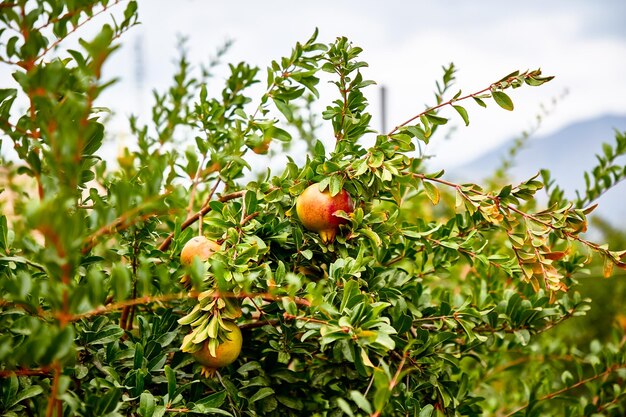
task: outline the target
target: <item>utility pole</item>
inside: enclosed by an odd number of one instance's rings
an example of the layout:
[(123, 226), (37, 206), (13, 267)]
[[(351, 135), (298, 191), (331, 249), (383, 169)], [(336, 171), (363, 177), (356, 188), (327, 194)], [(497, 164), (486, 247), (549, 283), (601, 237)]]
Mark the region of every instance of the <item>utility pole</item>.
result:
[(380, 100), (381, 112), (380, 110), (381, 118), (381, 134), (382, 134), (386, 133), (387, 129), (386, 128), (387, 110), (386, 105), (387, 107), (386, 98), (386, 87), (383, 85), (381, 85), (380, 90)]
[(140, 34), (135, 38), (134, 49), (135, 66), (134, 71), (134, 79), (136, 99), (136, 104), (137, 108), (136, 110), (139, 114), (143, 112), (143, 91), (145, 74), (144, 57), (143, 42), (144, 44), (143, 36)]

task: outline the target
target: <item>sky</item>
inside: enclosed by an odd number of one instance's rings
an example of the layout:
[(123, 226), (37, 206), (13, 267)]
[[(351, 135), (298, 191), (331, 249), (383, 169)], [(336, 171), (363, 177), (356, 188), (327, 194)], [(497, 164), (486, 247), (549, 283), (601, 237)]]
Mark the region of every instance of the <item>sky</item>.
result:
[[(471, 125), (466, 128), (451, 108), (441, 114), (451, 116), (453, 130), (434, 139), (425, 151), (435, 156), (431, 164), (442, 167), (459, 165), (532, 127), (542, 105), (552, 108), (552, 100), (562, 96), (542, 124), (538, 134), (547, 134), (575, 121), (609, 113), (626, 115), (626, 0), (566, 0), (511, 2), (492, 0), (472, 1), (448, 0), (428, 1), (320, 0), (309, 2), (179, 0), (139, 0), (140, 24), (124, 35), (122, 46), (105, 67), (105, 77), (119, 77), (120, 81), (102, 95), (98, 105), (109, 107), (117, 114), (112, 124), (114, 134), (123, 138), (127, 127), (126, 118), (132, 113), (145, 116), (149, 114), (152, 88), (163, 90), (171, 80), (179, 37), (185, 35), (192, 64), (206, 63), (227, 38), (235, 42), (223, 60), (231, 63), (244, 60), (265, 69), (271, 61), (288, 54), (296, 41), (305, 41), (317, 26), (321, 42), (329, 42), (338, 36), (346, 36), (365, 50), (361, 57), (371, 65), (364, 72), (365, 77), (385, 86), (387, 91), (387, 126), (391, 127), (418, 113), (433, 102), (434, 82), (442, 76), (441, 66), (453, 61), (458, 69), (456, 86), (466, 93), (478, 91), (512, 71), (541, 68), (545, 74), (557, 77), (545, 86), (520, 88), (510, 93), (516, 108), (510, 113), (492, 104), (486, 110), (467, 102)], [(375, 128), (380, 129), (380, 88), (373, 86), (366, 89)], [(217, 70), (208, 91), (218, 91), (226, 74), (223, 66)], [(337, 97), (329, 86), (321, 90), (320, 110)], [(319, 130), (319, 138), (329, 144), (332, 137), (329, 125)]]
[[(453, 166), (468, 160), (533, 126), (542, 104), (551, 109), (537, 133), (547, 134), (574, 121), (608, 113), (626, 114), (626, 2), (622, 0), (570, 0), (513, 2), (487, 1), (328, 1), (286, 3), (275, 1), (210, 2), (199, 0), (178, 0), (175, 8), (169, 0), (140, 1), (139, 12), (142, 24), (128, 32), (125, 45), (108, 66), (122, 79), (103, 99), (118, 108), (118, 114), (144, 113), (149, 109), (151, 88), (165, 88), (172, 74), (179, 36), (185, 35), (192, 64), (206, 62), (228, 38), (235, 42), (223, 60), (227, 62), (247, 61), (264, 68), (273, 60), (288, 54), (295, 42), (306, 40), (317, 26), (322, 41), (329, 42), (338, 36), (346, 36), (364, 49), (363, 59), (371, 64), (364, 74), (387, 88), (387, 127), (403, 122), (432, 102), (434, 82), (442, 76), (441, 66), (453, 61), (458, 69), (456, 87), (467, 93), (479, 90), (512, 71), (539, 68), (556, 79), (542, 87), (517, 89), (510, 94), (516, 106), (515, 112), (507, 112), (493, 104), (485, 110), (469, 102), (470, 126), (466, 128), (450, 108), (441, 113), (452, 116), (454, 129), (446, 140), (444, 133), (425, 150), (434, 156), (433, 165)], [(380, 129), (380, 89), (376, 86), (366, 89), (375, 128)], [(327, 88), (322, 93), (320, 109), (335, 98), (333, 89)], [(212, 82), (217, 89), (226, 74), (218, 70)], [(319, 130), (321, 140), (331, 137), (330, 127), (326, 126)], [(138, 61), (141, 69), (141, 82), (137, 82)], [(557, 105), (550, 104), (558, 97)]]

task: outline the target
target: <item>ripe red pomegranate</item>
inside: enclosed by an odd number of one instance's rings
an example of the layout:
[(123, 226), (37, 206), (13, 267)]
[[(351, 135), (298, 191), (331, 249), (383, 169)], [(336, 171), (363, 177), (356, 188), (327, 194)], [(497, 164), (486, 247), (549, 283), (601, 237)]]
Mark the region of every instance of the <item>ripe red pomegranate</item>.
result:
[(316, 183), (309, 186), (298, 198), (296, 204), (296, 211), (299, 219), (306, 229), (313, 231), (318, 232), (325, 243), (333, 241), (339, 228), (339, 225), (347, 223), (345, 219), (335, 216), (335, 212), (342, 210), (349, 214), (353, 212), (354, 208), (353, 202), (349, 194), (343, 188), (336, 196), (332, 196), (327, 188), (324, 192), (319, 192), (319, 184)]

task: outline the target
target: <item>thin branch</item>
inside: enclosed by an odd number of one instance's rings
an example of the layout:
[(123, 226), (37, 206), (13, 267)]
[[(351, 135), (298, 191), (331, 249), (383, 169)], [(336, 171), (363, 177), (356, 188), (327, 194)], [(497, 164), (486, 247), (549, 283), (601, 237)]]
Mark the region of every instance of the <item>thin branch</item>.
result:
[[(617, 258), (607, 249), (603, 248), (599, 245), (580, 237), (576, 234), (562, 230), (561, 231), (563, 234), (573, 240), (575, 240), (590, 248), (607, 256), (618, 268), (626, 269), (626, 263)], [(525, 218), (549, 228), (554, 231), (560, 230), (551, 224), (540, 219), (530, 214), (524, 212), (511, 205), (507, 205), (506, 208), (520, 215)]]
[[(429, 322), (442, 320), (447, 319), (452, 319), (456, 316), (452, 315), (444, 315), (440, 316), (436, 316), (424, 317), (413, 319), (413, 323), (422, 322)], [(459, 316), (463, 313), (458, 313)]]
[[(390, 136), (399, 130), (400, 128), (405, 126), (424, 115), (438, 109), (448, 105), (452, 105), (453, 103), (478, 96), (489, 91), (493, 91), (495, 89), (500, 85), (505, 84), (509, 84), (521, 75), (515, 75), (508, 78), (491, 84), (487, 87), (483, 89), (478, 91), (461, 97), (453, 98), (445, 102), (443, 102), (435, 106), (428, 108), (420, 113), (414, 116), (402, 123), (393, 128), (386, 136)], [(520, 74), (526, 76), (525, 78), (531, 77), (531, 74), (527, 73), (523, 74)]]
[(518, 353), (524, 355), (508, 362), (502, 364), (494, 368), (489, 369), (481, 378), (484, 382), (495, 376), (500, 376), (500, 374), (518, 365), (529, 362), (535, 362), (544, 363), (549, 361), (562, 362), (570, 362), (577, 361), (577, 363), (589, 363), (589, 362), (576, 357), (572, 355), (548, 355), (544, 354), (534, 355), (527, 355), (526, 352), (516, 351), (511, 351), (510, 349), (509, 353)]
[(181, 293), (177, 293), (154, 296), (146, 296), (138, 298), (105, 305), (84, 313), (70, 315), (64, 318), (66, 321), (71, 322), (86, 318), (89, 318), (94, 316), (101, 315), (124, 309), (125, 307), (149, 304), (157, 302), (165, 302), (182, 299), (192, 298), (198, 295), (194, 293), (183, 292)]
[(221, 178), (219, 177), (218, 177), (214, 185), (211, 189), (207, 197), (202, 206), (203, 207), (207, 206), (209, 204), (213, 197), (217, 189), (221, 182)]
[[(83, 255), (87, 253), (96, 245), (99, 238), (106, 235), (118, 232), (138, 222), (146, 220), (157, 215), (156, 213), (150, 213), (135, 217), (137, 214), (155, 202), (153, 198), (143, 204), (132, 209), (124, 213), (107, 225), (103, 226), (87, 237), (83, 241), (85, 245), (82, 250)], [(168, 196), (172, 192), (169, 191), (157, 197), (156, 201), (160, 200)], [(132, 219), (132, 222), (128, 222)]]
[(258, 216), (261, 213), (257, 212), (254, 212), (244, 217), (241, 221), (239, 226), (242, 227), (251, 220)]
[(39, 131), (34, 132), (30, 132), (24, 129), (23, 129), (16, 125), (11, 123), (8, 119), (1, 119), (0, 123), (6, 125), (8, 128), (13, 130), (13, 132), (8, 131), (4, 126), (3, 129), (7, 134), (16, 132), (24, 136), (26, 136), (33, 139), (39, 139), (40, 135)]
[[(614, 365), (610, 367), (601, 373), (582, 380), (572, 385), (550, 393), (543, 396), (533, 401), (535, 405), (538, 402), (548, 400), (586, 384), (597, 379), (604, 377), (620, 369), (626, 368), (626, 364), (622, 365)], [(523, 406), (505, 415), (504, 417), (510, 417), (524, 410), (530, 406), (530, 403), (528, 403)]]
[[(155, 296), (146, 296), (104, 305), (87, 312), (78, 314), (66, 315), (61, 312), (54, 315), (57, 319), (67, 322), (73, 322), (82, 319), (118, 311), (131, 306), (144, 305), (159, 302), (167, 302), (177, 300), (193, 298), (197, 298), (199, 294), (195, 292), (183, 292), (179, 293), (174, 293)], [(234, 298), (238, 299), (249, 298), (260, 298), (266, 301), (275, 302), (287, 298), (298, 305), (305, 307), (309, 307), (312, 305), (310, 301), (300, 297), (294, 297), (275, 295), (268, 293), (254, 293), (244, 292), (240, 293), (218, 292), (213, 293), (213, 298)]]
[(22, 376), (49, 376), (53, 370), (49, 367), (40, 367), (42, 368), (30, 369), (3, 370), (0, 370), (0, 378), (5, 378), (13, 376), (11, 375)]
[[(137, 234), (137, 230), (135, 228), (133, 243), (132, 248), (133, 248), (131, 261), (132, 267), (132, 297), (133, 299), (137, 298), (137, 284), (138, 286), (137, 274), (139, 251), (139, 246)], [(135, 306), (126, 306), (122, 311), (120, 318), (120, 327), (124, 330), (132, 330), (134, 317), (135, 313)]]
[(276, 295), (269, 293), (257, 293), (241, 292), (237, 293), (227, 292), (220, 292), (216, 291), (212, 294), (214, 298), (231, 298), (235, 299), (254, 298), (260, 298), (266, 301), (272, 302), (282, 300), (283, 298), (287, 298), (292, 301), (298, 305), (306, 307), (311, 307), (312, 305), (310, 301), (306, 299), (299, 297), (293, 297), (285, 295)]
[[(389, 384), (389, 392), (391, 393), (395, 387), (398, 383), (402, 370), (406, 362), (406, 361), (408, 354), (408, 350), (402, 357), (401, 361), (392, 379)], [(382, 408), (375, 411), (375, 412), (371, 414), (371, 417), (379, 417), (382, 411)]]
[(26, 303), (18, 302), (7, 301), (3, 299), (0, 299), (0, 307), (18, 308), (22, 310), (43, 320), (48, 320), (50, 317), (48, 313), (44, 310), (40, 306), (36, 309), (32, 306)]
[(61, 368), (59, 362), (55, 361), (52, 367), (54, 374), (50, 393), (48, 397), (48, 404), (46, 410), (46, 417), (52, 417), (54, 413), (55, 405), (58, 411), (58, 404), (60, 400), (57, 397), (59, 389), (59, 381), (61, 374)]
[(111, 4), (105, 6), (100, 10), (87, 17), (84, 21), (77, 24), (62, 37), (56, 40), (47, 47), (36, 57), (33, 60), (26, 63), (22, 62), (19, 65), (27, 69), (24, 65), (33, 65), (34, 62), (44, 57), (49, 51), (53, 49), (69, 36), (71, 35), (94, 18), (110, 9), (123, 1), (124, 0), (116, 0)]
[(230, 406), (231, 404), (231, 408), (236, 414), (237, 407), (236, 407), (230, 394), (229, 388), (225, 385), (221, 375), (218, 370), (215, 370), (215, 373), (220, 383), (223, 387), (226, 393), (229, 400)]
[[(69, 11), (63, 15), (55, 18), (50, 19), (38, 27), (33, 30), (38, 32), (51, 25), (61, 21), (72, 17), (85, 11), (91, 7), (89, 6), (83, 6), (85, 7), (80, 7), (73, 11)], [(119, 2), (121, 0), (117, 0), (115, 4)]]
[[(530, 330), (534, 336), (545, 332), (555, 327), (564, 321), (572, 317), (577, 310), (574, 308), (567, 311), (564, 315), (553, 321), (547, 322), (546, 326), (541, 328), (532, 328), (528, 326), (515, 327), (515, 328), (510, 327), (505, 323), (499, 327), (495, 328), (485, 324), (482, 324), (473, 328), (472, 331), (478, 333), (488, 333), (503, 332), (512, 334), (520, 330)], [(466, 315), (464, 313), (458, 312), (453, 312), (453, 314), (447, 315), (425, 317), (413, 319), (414, 324), (426, 322), (433, 322), (451, 319), (458, 321), (460, 316)], [(428, 324), (422, 324), (421, 327), (431, 329), (437, 329), (436, 325)], [(457, 328), (456, 331), (462, 331), (462, 328)]]
[(284, 318), (290, 320), (295, 320), (304, 321), (308, 323), (313, 323), (326, 325), (330, 325), (329, 321), (317, 319), (312, 317), (300, 316), (296, 316), (286, 312), (282, 314)]
[[(479, 255), (478, 253), (460, 247), (456, 248), (457, 252), (466, 254), (472, 258), (472, 259), (476, 259)], [(447, 247), (447, 246), (443, 244), (440, 240), (432, 238), (426, 236), (423, 238), (441, 247)], [(501, 269), (502, 267), (501, 265), (491, 260), (487, 259), (488, 263), (493, 266), (497, 269)], [(459, 237), (457, 236), (450, 236), (453, 237)]]
[(44, 266), (23, 257), (17, 256), (7, 256), (5, 257), (0, 257), (0, 262), (8, 262), (23, 263), (30, 266), (35, 268), (43, 272), (46, 272), (46, 268)]
[(198, 167), (192, 182), (192, 186), (187, 210), (188, 214), (192, 212), (196, 193), (199, 182), (200, 175), (202, 171), (202, 168), (206, 160), (207, 154), (205, 153), (202, 158), (202, 160)]
[(622, 400), (626, 398), (626, 393), (623, 392), (619, 395), (618, 395), (611, 401), (597, 406), (597, 413), (601, 413), (605, 410), (613, 405), (617, 404), (620, 400)]
[(304, 316), (297, 316), (284, 312), (283, 317), (288, 320), (294, 320), (303, 321), (306, 323), (313, 323), (331, 326), (335, 326), (340, 327), (341, 331), (346, 334), (350, 333), (350, 327), (346, 326), (340, 326), (331, 324), (329, 321), (318, 319), (312, 317)]
[(570, 310), (560, 318), (551, 322), (543, 328), (539, 329), (534, 333), (537, 334), (543, 333), (553, 328), (564, 321), (570, 319), (574, 314), (576, 310), (575, 308), (574, 308)]
[(345, 137), (345, 128), (344, 124), (346, 115), (348, 108), (347, 87), (345, 78), (346, 78), (345, 74), (338, 69), (339, 66), (335, 66), (336, 73), (340, 76), (340, 85), (339, 89), (342, 96), (343, 106), (342, 105), (341, 120), (339, 125), (339, 129), (335, 135), (337, 143)]
[(278, 325), (281, 321), (277, 319), (270, 319), (272, 320), (265, 319), (265, 321), (258, 320), (248, 323), (246, 323), (239, 325), (240, 330), (247, 330), (257, 328), (259, 328), (267, 325), (274, 326)]
[(400, 128), (405, 126), (424, 115), (430, 112), (438, 109), (445, 106), (450, 105), (455, 102), (464, 100), (473, 97), (477, 96), (491, 90), (495, 84), (491, 84), (490, 86), (483, 89), (479, 91), (465, 96), (450, 100), (429, 108), (414, 116), (402, 123), (393, 128), (386, 136), (390, 136), (400, 129)]
[[(202, 217), (212, 210), (208, 202), (200, 210), (186, 219), (181, 225), (181, 231), (184, 230), (193, 224), (201, 217)], [(228, 194), (223, 195), (217, 200), (221, 202), (226, 202), (241, 197), (246, 194), (246, 190), (242, 190)], [(161, 244), (158, 249), (163, 252), (168, 249), (172, 241), (174, 236), (174, 231), (167, 236)]]
[[(525, 212), (511, 205), (501, 206), (499, 204), (499, 198), (488, 193), (481, 192), (476, 190), (470, 190), (476, 194), (488, 198), (497, 203), (497, 206), (501, 208), (505, 208), (516, 213), (525, 218), (549, 228), (554, 231), (558, 231), (568, 238), (579, 242), (597, 252), (601, 253), (612, 261), (618, 268), (626, 269), (626, 262), (624, 262), (619, 259), (607, 249), (597, 244), (583, 238), (574, 233), (559, 229), (550, 223), (542, 220), (531, 214)], [(456, 189), (465, 199), (469, 199), (467, 195), (462, 192), (462, 186), (458, 184), (447, 181), (440, 178), (434, 178), (421, 174), (417, 173), (412, 175), (423, 180), (439, 183)]]

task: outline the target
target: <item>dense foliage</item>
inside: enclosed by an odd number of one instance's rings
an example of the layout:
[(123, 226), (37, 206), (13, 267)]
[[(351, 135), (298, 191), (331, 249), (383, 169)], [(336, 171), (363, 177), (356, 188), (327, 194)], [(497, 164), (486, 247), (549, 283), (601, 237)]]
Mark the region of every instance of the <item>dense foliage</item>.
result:
[[(0, 201), (0, 409), (5, 416), (148, 416), (207, 414), (238, 416), (445, 416), (512, 415), (619, 416), (626, 414), (626, 353), (623, 332), (616, 328), (602, 339), (569, 345), (559, 337), (558, 328), (589, 310), (589, 300), (577, 291), (577, 276), (588, 269), (593, 256), (604, 263), (604, 275), (611, 275), (614, 265), (624, 269), (623, 253), (583, 237), (595, 199), (626, 175), (617, 158), (626, 152), (626, 136), (618, 132), (575, 201), (568, 201), (546, 172), (521, 183), (485, 189), (475, 184), (455, 184), (427, 170), (415, 147), (432, 139), (450, 117), (469, 124), (468, 106), (489, 107), (486, 111), (514, 110), (510, 89), (540, 85), (550, 80), (538, 71), (514, 72), (471, 94), (454, 91), (455, 67), (446, 66), (432, 105), (386, 133), (373, 131), (365, 93), (373, 82), (362, 77), (361, 49), (342, 37), (320, 44), (316, 34), (262, 72), (244, 62), (232, 65), (221, 94), (209, 97), (206, 86), (211, 66), (193, 69), (183, 50), (171, 88), (155, 93), (151, 121), (129, 120), (134, 142), (112, 162), (97, 154), (107, 134), (106, 110), (96, 106), (100, 94), (112, 84), (102, 67), (137, 20), (137, 3), (119, 0), (18, 0), (0, 4), (0, 61), (13, 69), (13, 80), (1, 80), (0, 107), (3, 188)], [(296, 198), (314, 183), (334, 196), (347, 191), (354, 201), (355, 211), (335, 213), (346, 220), (332, 240), (305, 229), (295, 213)], [(243, 349), (234, 364), (206, 373), (190, 353), (207, 344), (213, 351), (227, 339), (232, 321), (243, 331)], [(300, 166), (293, 159), (251, 181), (250, 153), (265, 155), (275, 141), (288, 143), (293, 137), (309, 154)], [(65, 49), (63, 40), (99, 14), (112, 12), (114, 19), (91, 40), (80, 40), (80, 49)], [(184, 243), (201, 234), (221, 246), (205, 261), (179, 262)], [(321, 116), (334, 132), (334, 145), (327, 149), (315, 136), (316, 119), (309, 111), (317, 100), (327, 104)], [(316, 87), (322, 80), (337, 87), (335, 97), (321, 97)], [(534, 198), (548, 184), (549, 204), (543, 210)], [(266, 85), (261, 97), (249, 97), (250, 86), (264, 81)]]

